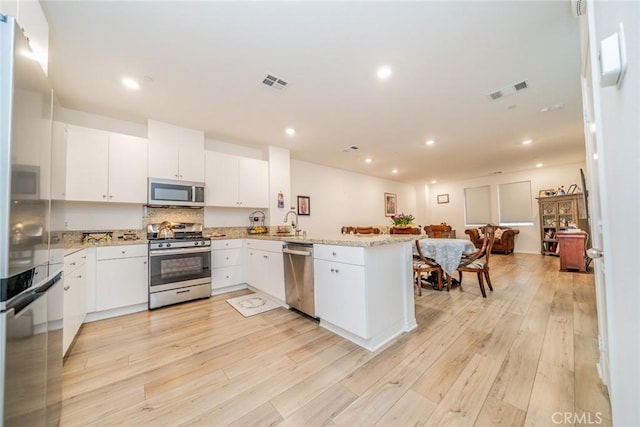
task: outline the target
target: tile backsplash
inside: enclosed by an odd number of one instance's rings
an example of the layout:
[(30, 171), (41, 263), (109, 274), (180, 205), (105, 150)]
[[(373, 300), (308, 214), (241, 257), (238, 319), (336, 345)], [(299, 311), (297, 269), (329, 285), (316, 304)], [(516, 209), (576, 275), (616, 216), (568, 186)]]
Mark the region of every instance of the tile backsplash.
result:
[(195, 223), (204, 224), (204, 208), (163, 207), (144, 207), (143, 222), (143, 227), (145, 231), (148, 224), (160, 223), (164, 221), (183, 223)]

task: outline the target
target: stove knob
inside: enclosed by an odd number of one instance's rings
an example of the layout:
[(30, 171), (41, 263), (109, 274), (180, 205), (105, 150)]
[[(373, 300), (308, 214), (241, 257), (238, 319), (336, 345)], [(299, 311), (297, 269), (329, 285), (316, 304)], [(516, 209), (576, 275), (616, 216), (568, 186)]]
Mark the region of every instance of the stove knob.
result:
[(195, 240), (194, 245), (198, 246), (200, 243), (201, 242), (196, 241)]
[(159, 248), (162, 248), (163, 246), (162, 242), (161, 244), (160, 242), (158, 245)]
[(171, 247), (171, 245), (172, 244), (168, 243), (167, 242), (166, 247)]

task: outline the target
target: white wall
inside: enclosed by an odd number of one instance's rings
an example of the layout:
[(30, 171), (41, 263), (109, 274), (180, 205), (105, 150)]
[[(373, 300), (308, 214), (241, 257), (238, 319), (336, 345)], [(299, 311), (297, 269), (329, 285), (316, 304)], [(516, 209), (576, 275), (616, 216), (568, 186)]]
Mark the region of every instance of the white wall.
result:
[[(567, 189), (572, 184), (580, 184), (579, 168), (585, 169), (585, 164), (579, 163), (550, 168), (545, 167), (516, 173), (496, 175), (450, 183), (427, 185), (424, 190), (426, 200), (425, 215), (424, 219), (420, 218), (424, 224), (438, 224), (445, 222), (455, 229), (458, 238), (468, 238), (464, 232), (465, 228), (471, 228), (465, 226), (464, 211), (465, 205), (463, 189), (487, 185), (491, 185), (492, 223), (498, 224), (498, 200), (497, 193), (499, 184), (531, 180), (532, 194), (531, 205), (534, 217), (533, 225), (516, 227), (521, 231), (516, 238), (515, 252), (528, 253), (540, 253), (540, 248), (538, 207), (536, 198), (540, 189), (556, 189), (562, 185)], [(442, 194), (449, 194), (449, 203), (443, 204), (437, 204), (437, 196)]]
[(296, 160), (291, 160), (291, 194), (295, 205), (296, 196), (301, 195), (310, 196), (310, 216), (300, 216), (299, 220), (301, 228), (311, 233), (325, 234), (330, 233), (339, 233), (342, 226), (347, 225), (361, 226), (374, 225), (391, 225), (390, 219), (385, 217), (384, 204), (384, 192), (397, 194), (398, 211), (416, 216), (417, 210), (415, 187), (405, 184)]

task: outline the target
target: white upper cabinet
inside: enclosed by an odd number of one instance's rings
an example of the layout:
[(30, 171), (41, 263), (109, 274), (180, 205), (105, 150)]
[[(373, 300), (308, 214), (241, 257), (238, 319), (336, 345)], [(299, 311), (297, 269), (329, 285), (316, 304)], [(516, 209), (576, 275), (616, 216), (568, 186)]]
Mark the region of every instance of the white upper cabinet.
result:
[(185, 128), (161, 122), (150, 120), (148, 122), (149, 152), (148, 176), (154, 178), (174, 179), (197, 182), (204, 182), (205, 178), (204, 145), (204, 132)]
[(19, 25), (28, 39), (31, 48), (46, 75), (48, 70), (49, 26), (45, 15), (39, 1), (35, 0), (0, 0), (0, 13), (15, 17)]
[(147, 197), (146, 179), (147, 175), (147, 144), (146, 139), (93, 129), (67, 125), (66, 134), (66, 186), (65, 199), (80, 201), (105, 201), (125, 203), (146, 203)]
[(268, 208), (268, 162), (260, 160), (207, 151), (205, 156), (206, 160), (205, 202), (207, 206), (241, 207), (254, 208)]
[(66, 186), (65, 199), (80, 201), (108, 201), (108, 166), (109, 142), (107, 133), (97, 130), (67, 125), (67, 161)]
[(126, 135), (113, 133), (109, 133), (109, 200), (126, 203), (147, 203), (147, 153), (148, 145), (146, 140), (142, 138)]

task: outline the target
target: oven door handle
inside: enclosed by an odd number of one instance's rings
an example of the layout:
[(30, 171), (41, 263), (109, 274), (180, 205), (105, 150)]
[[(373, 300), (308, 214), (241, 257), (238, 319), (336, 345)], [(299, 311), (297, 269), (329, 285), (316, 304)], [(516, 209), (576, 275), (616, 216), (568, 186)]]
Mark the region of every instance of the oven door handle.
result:
[(204, 247), (200, 248), (190, 248), (170, 249), (155, 251), (150, 251), (149, 254), (150, 257), (159, 256), (171, 255), (178, 254), (203, 253), (212, 251), (210, 247)]

